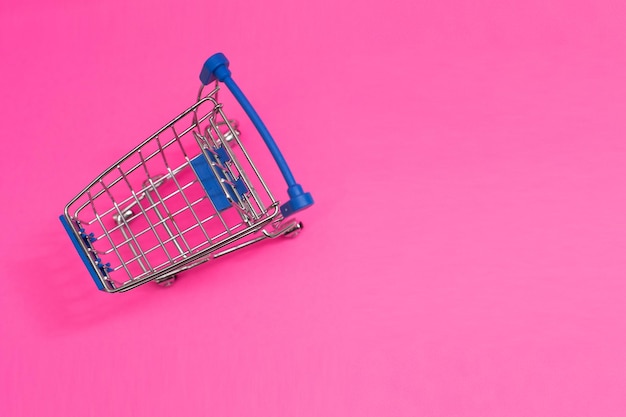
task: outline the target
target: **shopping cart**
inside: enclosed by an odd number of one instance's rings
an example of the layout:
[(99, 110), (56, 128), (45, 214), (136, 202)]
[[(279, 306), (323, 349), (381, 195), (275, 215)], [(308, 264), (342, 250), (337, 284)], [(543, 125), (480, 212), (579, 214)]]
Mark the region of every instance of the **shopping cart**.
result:
[[(179, 272), (269, 238), (296, 235), (303, 226), (290, 215), (314, 204), (312, 197), (297, 183), (274, 140), (248, 100), (232, 78), (228, 61), (222, 53), (210, 57), (204, 64), (200, 77), (202, 83), (196, 103), (180, 114), (109, 167), (67, 204), (60, 219), (75, 247), (99, 289), (108, 292), (126, 291), (151, 281), (166, 285), (171, 284)], [(241, 140), (237, 122), (227, 118), (218, 99), (221, 83), (225, 84), (258, 131), (278, 166), (287, 184), (288, 201), (281, 205), (271, 192)]]

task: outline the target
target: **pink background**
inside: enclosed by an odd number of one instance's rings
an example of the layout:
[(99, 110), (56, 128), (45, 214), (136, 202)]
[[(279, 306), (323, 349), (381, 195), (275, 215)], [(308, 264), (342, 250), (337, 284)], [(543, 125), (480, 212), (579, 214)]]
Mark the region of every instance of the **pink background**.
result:
[[(1, 166), (0, 416), (622, 416), (626, 407), (626, 256), (626, 116), (626, 8), (623, 1), (368, 1), (166, 2), (3, 1), (0, 7), (0, 111), (3, 128)], [(228, 53), (234, 74), (279, 142), (299, 180), (316, 197), (316, 205), (300, 216), (307, 226), (298, 240), (267, 243), (189, 272), (169, 290), (150, 285), (117, 296), (97, 292), (57, 219), (65, 203), (100, 171), (194, 100), (201, 63), (215, 50)], [(282, 180), (273, 170), (268, 181), (284, 197)]]

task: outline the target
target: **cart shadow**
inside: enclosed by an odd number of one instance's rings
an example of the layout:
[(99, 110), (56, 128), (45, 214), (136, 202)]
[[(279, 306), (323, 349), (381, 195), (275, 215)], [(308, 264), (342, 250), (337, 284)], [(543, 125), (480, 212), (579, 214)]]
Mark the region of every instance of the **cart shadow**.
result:
[[(43, 250), (12, 263), (9, 273), (19, 278), (15, 282), (24, 306), (34, 322), (45, 333), (51, 335), (71, 334), (126, 319), (130, 316), (163, 307), (163, 302), (172, 297), (186, 297), (199, 291), (211, 291), (211, 287), (219, 287), (221, 279), (233, 280), (223, 273), (246, 257), (257, 255), (252, 247), (243, 249), (219, 259), (219, 264), (211, 265), (205, 264), (184, 273), (184, 284), (177, 282), (173, 287), (165, 288), (152, 283), (140, 286), (128, 292), (112, 294), (97, 290), (89, 275), (71, 247), (65, 236), (59, 233), (49, 233), (41, 245)], [(268, 247), (279, 245), (281, 238), (264, 241), (260, 245)], [(207, 268), (211, 269), (216, 268), (210, 278), (194, 279), (194, 275), (206, 275)]]
[(131, 292), (113, 295), (97, 290), (84, 267), (68, 244), (66, 236), (59, 233), (49, 233), (47, 241), (42, 243), (43, 250), (12, 263), (10, 272), (17, 278), (15, 284), (24, 307), (30, 313), (35, 324), (40, 326), (42, 331), (54, 335), (73, 333), (80, 330), (106, 324), (142, 310), (155, 303), (154, 298), (145, 293), (164, 289), (160, 288), (139, 288)]

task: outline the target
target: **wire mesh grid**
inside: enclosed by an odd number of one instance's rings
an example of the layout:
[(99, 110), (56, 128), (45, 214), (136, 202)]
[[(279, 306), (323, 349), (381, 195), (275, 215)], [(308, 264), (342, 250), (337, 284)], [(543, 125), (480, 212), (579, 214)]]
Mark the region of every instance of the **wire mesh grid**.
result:
[[(217, 100), (218, 86), (203, 97), (201, 88), (198, 102), (184, 112), (118, 161), (97, 178), (66, 207), (66, 213), (86, 240), (86, 249), (92, 253), (94, 262), (106, 279), (117, 287), (127, 285), (139, 280), (145, 280), (172, 266), (207, 260), (197, 257), (216, 248), (222, 248), (273, 220), (278, 205), (241, 142), (235, 123), (227, 118)], [(200, 161), (218, 181), (213, 192), (222, 195), (227, 204), (216, 202), (195, 166)]]

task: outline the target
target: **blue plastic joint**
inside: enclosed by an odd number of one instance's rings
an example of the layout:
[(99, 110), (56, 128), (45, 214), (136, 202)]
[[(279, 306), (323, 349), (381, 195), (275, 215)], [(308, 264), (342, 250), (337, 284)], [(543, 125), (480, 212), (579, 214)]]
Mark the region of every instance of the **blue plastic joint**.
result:
[[(90, 274), (98, 289), (104, 291), (104, 286), (100, 278), (100, 274), (94, 268), (91, 262), (90, 257), (85, 251), (81, 245), (74, 231), (73, 227), (67, 219), (65, 215), (61, 215), (60, 220), (64, 228), (71, 240), (77, 252)], [(92, 234), (86, 234), (84, 229), (80, 228), (80, 236), (87, 246), (94, 241)], [(111, 272), (110, 265), (104, 265), (104, 268), (100, 266), (100, 261), (98, 261), (100, 272), (105, 275), (106, 271)]]
[(304, 191), (301, 185), (297, 183), (287, 163), (273, 138), (257, 113), (242, 91), (234, 81), (231, 76), (231, 72), (229, 69), (229, 61), (223, 53), (217, 53), (208, 58), (203, 67), (200, 76), (201, 82), (206, 85), (216, 80), (225, 83), (233, 95), (237, 100), (248, 116), (261, 136), (276, 162), (284, 178), (288, 188), (287, 190), (290, 200), (281, 206), (281, 213), (286, 217), (310, 206), (314, 203), (313, 196), (309, 193)]
[(217, 53), (208, 58), (203, 67), (200, 76), (201, 82), (206, 85), (218, 79), (220, 82), (224, 82), (225, 78), (230, 77), (231, 73), (229, 69), (229, 61), (223, 53)]
[(298, 184), (296, 184), (288, 188), (288, 194), (291, 199), (280, 207), (281, 212), (284, 217), (287, 217), (314, 204), (313, 198), (311, 194), (303, 191), (302, 186)]

